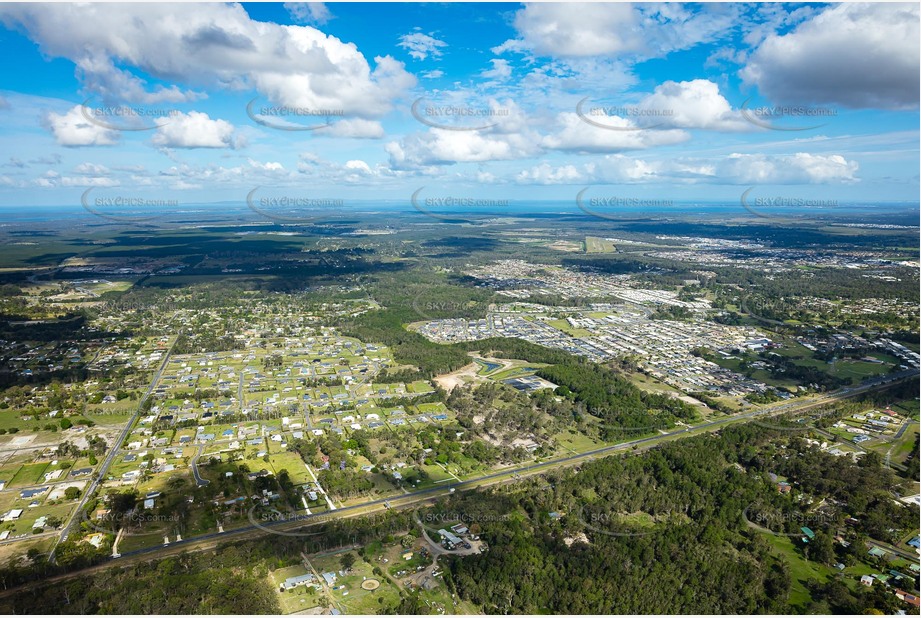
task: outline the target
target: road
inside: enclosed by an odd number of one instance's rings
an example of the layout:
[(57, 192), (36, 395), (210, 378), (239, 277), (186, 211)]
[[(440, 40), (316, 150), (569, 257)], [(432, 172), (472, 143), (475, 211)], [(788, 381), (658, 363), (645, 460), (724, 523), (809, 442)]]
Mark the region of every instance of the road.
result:
[(199, 446), (195, 456), (191, 461), (191, 468), (196, 482), (198, 486), (203, 486), (208, 485), (211, 481), (202, 477), (199, 470), (198, 462), (204, 451), (205, 445), (201, 444)]
[(49, 562), (54, 563), (55, 553), (58, 544), (66, 540), (74, 527), (79, 521), (88, 500), (95, 494), (101, 483), (105, 480), (107, 473), (122, 445), (140, 416), (146, 401), (150, 396), (158, 382), (169, 361), (173, 348), (178, 340), (178, 336), (166, 352), (160, 366), (154, 375), (144, 395), (139, 401), (137, 409), (131, 419), (127, 422), (115, 443), (111, 447), (98, 472), (84, 492), (82, 497), (76, 508), (71, 514), (58, 539), (49, 557)]
[[(658, 435), (634, 440), (544, 462), (510, 468), (471, 480), (452, 483), (415, 491), (402, 496), (382, 498), (336, 509), (335, 516), (345, 518), (366, 515), (391, 508), (402, 509), (414, 507), (457, 490), (464, 491), (502, 483), (514, 482), (528, 476), (543, 473), (554, 468), (583, 463), (594, 458), (628, 450), (649, 448), (664, 440), (692, 435), (702, 431), (708, 431), (757, 418), (803, 411), (839, 400), (853, 397), (868, 391), (890, 386), (896, 382), (918, 376), (918, 370), (908, 370), (871, 380), (859, 386), (847, 388), (806, 402), (791, 402), (703, 423), (690, 428), (684, 428)], [(291, 521), (277, 520), (199, 536), (171, 543), (169, 547), (156, 546), (124, 553), (118, 560), (120, 565), (143, 562), (180, 552), (211, 549), (225, 542), (230, 537), (258, 536), (276, 531), (282, 532), (312, 526), (311, 519), (315, 517), (317, 523), (329, 522), (330, 511), (309, 516), (301, 515)], [(47, 582), (65, 579), (100, 570), (112, 565), (108, 561), (99, 565), (43, 580)], [(34, 583), (0, 592), (2, 598)]]

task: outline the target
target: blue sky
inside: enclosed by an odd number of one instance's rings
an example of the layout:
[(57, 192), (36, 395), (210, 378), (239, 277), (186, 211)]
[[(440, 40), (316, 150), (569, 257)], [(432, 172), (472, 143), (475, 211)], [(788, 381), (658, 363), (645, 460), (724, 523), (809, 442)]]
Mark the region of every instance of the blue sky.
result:
[(277, 194), (350, 199), (406, 199), (421, 186), (450, 195), (525, 200), (571, 200), (586, 186), (610, 196), (735, 202), (748, 187), (772, 196), (847, 201), (919, 201), (919, 13), (917, 4), (393, 4), (241, 4), (0, 4), (0, 49), (4, 58), (0, 73), (0, 202), (7, 206), (78, 204), (83, 191), (194, 203), (242, 200), (255, 186)]

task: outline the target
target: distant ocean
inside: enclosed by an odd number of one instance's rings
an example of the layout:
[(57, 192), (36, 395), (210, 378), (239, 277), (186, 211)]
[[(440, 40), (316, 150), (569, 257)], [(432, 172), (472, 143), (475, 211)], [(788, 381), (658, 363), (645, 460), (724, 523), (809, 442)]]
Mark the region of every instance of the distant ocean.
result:
[[(553, 216), (610, 218), (615, 219), (690, 217), (736, 219), (764, 217), (765, 221), (801, 218), (905, 225), (917, 227), (921, 213), (918, 203), (875, 202), (843, 203), (832, 206), (753, 206), (747, 211), (739, 201), (710, 202), (692, 201), (674, 201), (667, 205), (644, 206), (624, 205), (593, 206), (589, 199), (583, 202), (584, 211), (574, 200), (540, 201), (514, 200), (501, 205), (467, 206), (459, 208), (424, 206), (418, 209), (408, 200), (343, 200), (343, 206), (334, 209), (262, 207), (264, 213), (292, 216), (346, 218), (352, 213), (356, 215), (394, 214), (426, 218), (426, 213), (436, 217), (529, 217), (548, 218)], [(213, 224), (216, 218), (236, 221), (265, 219), (262, 215), (252, 210), (243, 202), (219, 202), (215, 203), (196, 203), (138, 208), (94, 207), (99, 213), (125, 219), (129, 224), (131, 218), (154, 217), (171, 220), (193, 221), (199, 218)], [(53, 222), (76, 221), (98, 216), (78, 204), (58, 206), (0, 206), (0, 223)]]

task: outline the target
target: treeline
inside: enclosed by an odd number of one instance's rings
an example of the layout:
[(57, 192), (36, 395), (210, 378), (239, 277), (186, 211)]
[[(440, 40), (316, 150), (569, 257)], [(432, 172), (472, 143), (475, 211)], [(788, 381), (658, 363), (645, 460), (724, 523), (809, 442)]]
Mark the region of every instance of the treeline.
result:
[(602, 439), (612, 441), (625, 437), (636, 437), (662, 429), (674, 427), (676, 421), (693, 421), (697, 416), (694, 408), (681, 400), (663, 393), (651, 393), (643, 391), (610, 369), (571, 358), (566, 362), (542, 368), (536, 374), (558, 385), (556, 393), (582, 404), (586, 412), (601, 419), (603, 424)]

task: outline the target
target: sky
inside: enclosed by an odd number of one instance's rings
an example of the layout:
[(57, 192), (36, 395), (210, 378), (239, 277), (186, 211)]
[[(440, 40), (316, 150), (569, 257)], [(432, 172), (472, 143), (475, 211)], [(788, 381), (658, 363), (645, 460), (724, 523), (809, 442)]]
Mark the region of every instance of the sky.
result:
[(0, 139), (0, 206), (76, 205), (87, 190), (109, 197), (170, 200), (180, 203), (243, 202), (254, 188), (275, 196), (354, 200), (404, 200), (423, 187), (428, 196), (526, 201), (571, 201), (583, 190), (626, 199), (732, 202), (750, 188), (752, 196), (868, 203), (919, 201), (919, 5), (915, 4), (629, 4), (394, 3), (82, 4), (0, 4)]

